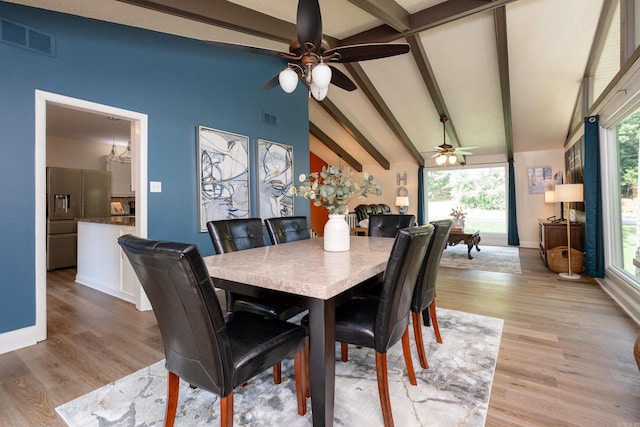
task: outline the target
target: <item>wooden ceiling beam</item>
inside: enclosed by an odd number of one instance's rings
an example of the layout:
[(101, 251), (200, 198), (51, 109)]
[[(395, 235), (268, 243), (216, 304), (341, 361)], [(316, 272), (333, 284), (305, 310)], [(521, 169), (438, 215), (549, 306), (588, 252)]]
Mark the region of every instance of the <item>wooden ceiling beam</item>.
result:
[(444, 98), (437, 82), (436, 78), (425, 50), (418, 36), (414, 35), (406, 39), (411, 47), (411, 51), (424, 83), (430, 95), (432, 101), (437, 112), (440, 117), (444, 115), (448, 118), (447, 132), (452, 146), (457, 147), (461, 145), (451, 117), (446, 106)]
[(309, 122), (309, 129), (310, 133), (316, 137), (321, 143), (331, 150), (339, 157), (349, 164), (352, 168), (358, 172), (362, 172), (363, 170), (362, 164), (361, 164), (356, 160), (347, 152), (335, 141), (326, 134), (317, 126), (311, 122)]
[(270, 16), (225, 0), (208, 1), (196, 0), (182, 0), (178, 3), (174, 0), (116, 0), (121, 2), (208, 24), (288, 44), (296, 35), (296, 25)]
[(494, 9), (518, 0), (448, 0), (410, 15), (410, 29), (403, 31), (398, 31), (386, 25), (382, 25), (374, 28), (354, 35), (341, 40), (341, 45), (345, 45), (378, 42), (390, 42), (398, 40), (419, 32), (481, 12)]
[(408, 12), (393, 0), (377, 0), (373, 1), (369, 0), (348, 0), (352, 3), (371, 15), (378, 18), (397, 31), (400, 32), (408, 31), (410, 28), (410, 16)]
[(345, 67), (347, 68), (359, 87), (366, 95), (374, 107), (390, 128), (413, 157), (418, 165), (424, 166), (424, 159), (391, 111), (391, 110), (384, 101), (382, 97), (364, 71), (360, 64), (356, 63), (344, 63)]
[(497, 53), (502, 106), (505, 137), (507, 152), (507, 159), (512, 161), (514, 156), (513, 143), (512, 120), (512, 108), (510, 96), (510, 74), (508, 56), (507, 24), (506, 17), (506, 9), (504, 6), (493, 10), (494, 16), (495, 29)]
[(327, 98), (318, 104), (341, 126), (345, 129), (372, 158), (381, 166), (386, 170), (390, 170), (390, 163), (361, 132), (340, 110), (340, 109)]

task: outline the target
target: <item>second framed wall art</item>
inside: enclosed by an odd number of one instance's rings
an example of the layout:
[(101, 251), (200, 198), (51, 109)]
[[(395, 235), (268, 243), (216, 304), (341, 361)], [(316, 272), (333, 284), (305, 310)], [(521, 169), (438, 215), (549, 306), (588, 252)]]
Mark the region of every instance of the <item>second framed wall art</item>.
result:
[(294, 208), (294, 200), (290, 190), (293, 184), (293, 146), (286, 145), (259, 139), (257, 143), (257, 167), (258, 171), (257, 178), (258, 183), (257, 194), (260, 218), (282, 217), (293, 216)]

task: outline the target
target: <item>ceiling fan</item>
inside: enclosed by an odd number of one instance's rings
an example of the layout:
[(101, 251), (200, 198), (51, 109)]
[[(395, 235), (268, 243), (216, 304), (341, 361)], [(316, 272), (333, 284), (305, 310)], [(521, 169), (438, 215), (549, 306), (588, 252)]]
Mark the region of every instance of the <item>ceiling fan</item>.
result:
[(357, 88), (350, 78), (336, 68), (325, 63), (330, 62), (342, 63), (362, 61), (382, 58), (408, 53), (410, 48), (408, 44), (379, 43), (342, 46), (332, 49), (322, 37), (322, 20), (318, 0), (299, 0), (296, 21), (297, 38), (290, 42), (289, 53), (281, 52), (277, 55), (290, 61), (286, 68), (262, 87), (269, 90), (279, 84), (285, 92), (290, 93), (296, 88), (298, 79), (302, 81), (308, 88), (312, 96), (320, 101), (327, 95), (329, 83), (351, 92)]
[[(263, 85), (263, 89), (270, 89), (279, 85), (285, 92), (290, 93), (294, 91), (299, 79), (308, 88), (309, 92), (319, 102), (327, 96), (329, 83), (349, 91), (357, 89), (355, 83), (343, 72), (327, 63), (345, 63), (378, 59), (408, 53), (410, 49), (409, 44), (381, 43), (362, 44), (342, 46), (331, 48), (326, 40), (322, 36), (322, 22), (320, 8), (318, 0), (299, 0), (298, 4), (296, 22), (296, 38), (290, 42), (289, 52), (279, 52), (267, 49), (246, 47), (257, 53), (280, 57), (289, 60), (286, 68)], [(223, 43), (209, 42), (212, 44), (228, 46)]]
[(432, 156), (438, 165), (445, 165), (447, 162), (452, 165), (456, 164), (458, 161), (458, 156), (471, 155), (474, 153), (466, 150), (472, 150), (478, 148), (478, 146), (454, 147), (451, 145), (446, 143), (446, 123), (449, 118), (445, 115), (441, 115), (440, 120), (443, 125), (443, 144), (433, 147), (438, 151)]

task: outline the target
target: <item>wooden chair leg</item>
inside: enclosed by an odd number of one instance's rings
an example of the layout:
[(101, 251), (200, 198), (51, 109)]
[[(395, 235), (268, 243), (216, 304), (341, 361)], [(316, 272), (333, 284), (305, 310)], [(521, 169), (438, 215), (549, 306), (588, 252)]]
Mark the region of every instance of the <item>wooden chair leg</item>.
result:
[(280, 362), (278, 363), (273, 365), (273, 380), (274, 384), (280, 384), (281, 382), (281, 364)]
[(385, 427), (392, 427), (394, 426), (389, 393), (388, 380), (387, 363), (386, 354), (376, 352), (376, 369), (379, 394), (384, 424)]
[(307, 335), (306, 339), (304, 353), (305, 351), (305, 367), (304, 365), (306, 379), (305, 380), (305, 397), (308, 398), (310, 397), (310, 367), (309, 344), (309, 338)]
[(341, 361), (343, 362), (347, 362), (348, 360), (348, 344), (343, 342), (341, 342)]
[(434, 298), (429, 306), (429, 308), (430, 316), (437, 342), (441, 344), (443, 342), (441, 337), (437, 320), (436, 311), (436, 305), (435, 300)]
[(304, 370), (305, 370), (305, 353), (304, 349), (303, 349), (295, 353), (294, 358), (294, 372), (296, 387), (296, 393), (298, 409), (298, 414), (302, 416), (306, 414), (306, 408), (307, 410), (305, 391), (306, 393), (306, 383)]
[(420, 312), (412, 312), (412, 323), (414, 332), (414, 336), (419, 357), (420, 364), (423, 369), (428, 369), (428, 364), (423, 340), (422, 335), (422, 325), (420, 321)]
[(174, 373), (169, 371), (168, 376), (167, 397), (165, 418), (164, 427), (173, 427), (177, 410), (177, 406), (179, 393), (179, 386), (180, 380), (179, 376)]
[(233, 427), (233, 418), (234, 406), (233, 397), (234, 395), (233, 390), (228, 396), (220, 398), (221, 419), (220, 424), (221, 427)]
[(412, 385), (417, 386), (417, 383), (413, 366), (412, 361), (410, 349), (410, 342), (409, 338), (408, 325), (403, 334), (402, 339), (402, 345), (404, 358), (408, 373), (409, 378)]

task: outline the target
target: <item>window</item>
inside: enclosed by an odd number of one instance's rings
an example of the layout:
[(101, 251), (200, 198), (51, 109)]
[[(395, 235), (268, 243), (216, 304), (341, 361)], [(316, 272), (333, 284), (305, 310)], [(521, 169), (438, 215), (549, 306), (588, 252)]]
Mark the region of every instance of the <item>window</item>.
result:
[(638, 226), (638, 164), (640, 121), (640, 107), (623, 120), (616, 128), (616, 138), (618, 158), (618, 166), (617, 187), (619, 195), (619, 205), (620, 213), (619, 230), (621, 238), (619, 250), (621, 255), (612, 260), (612, 264), (635, 276), (636, 268), (633, 262), (634, 258), (640, 257), (640, 230)]
[(453, 208), (461, 207), (465, 213), (465, 228), (471, 228), (481, 230), (483, 234), (502, 234), (506, 239), (507, 227), (507, 167), (503, 165), (498, 165), (475, 167), (467, 165), (463, 168), (446, 168), (431, 169), (427, 171), (425, 187), (427, 194), (427, 215), (429, 221), (449, 218)]

